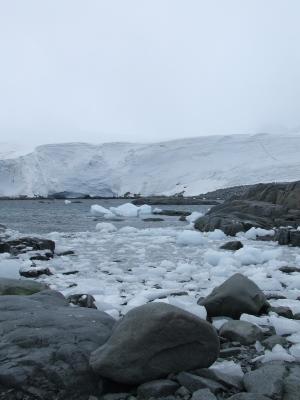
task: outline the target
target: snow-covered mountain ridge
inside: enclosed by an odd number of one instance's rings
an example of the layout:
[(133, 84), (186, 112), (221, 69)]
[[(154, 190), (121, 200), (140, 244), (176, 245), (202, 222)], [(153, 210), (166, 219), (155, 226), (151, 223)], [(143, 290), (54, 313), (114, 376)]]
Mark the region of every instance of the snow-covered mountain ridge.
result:
[(186, 195), (194, 195), (225, 187), (263, 182), (300, 180), (300, 135), (281, 135), (259, 134), (252, 135), (210, 136), (150, 144), (120, 143), (109, 143), (97, 145), (82, 143), (52, 144), (40, 146), (28, 154), (16, 156), (11, 152), (13, 158), (8, 158), (8, 152), (0, 149), (0, 196), (39, 195), (43, 196), (64, 191), (100, 196), (122, 195), (128, 192), (145, 195), (178, 193), (184, 191)]

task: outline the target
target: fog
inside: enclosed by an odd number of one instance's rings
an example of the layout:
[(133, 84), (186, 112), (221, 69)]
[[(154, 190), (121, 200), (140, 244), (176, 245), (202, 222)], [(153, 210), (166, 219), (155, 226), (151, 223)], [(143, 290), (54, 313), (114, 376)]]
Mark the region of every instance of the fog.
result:
[(15, 142), (35, 144), (75, 141), (87, 141), (97, 143), (111, 141), (133, 141), (146, 142), (204, 135), (265, 132), (276, 133), (300, 131), (300, 0), (205, 0), (105, 0), (0, 0), (0, 142)]

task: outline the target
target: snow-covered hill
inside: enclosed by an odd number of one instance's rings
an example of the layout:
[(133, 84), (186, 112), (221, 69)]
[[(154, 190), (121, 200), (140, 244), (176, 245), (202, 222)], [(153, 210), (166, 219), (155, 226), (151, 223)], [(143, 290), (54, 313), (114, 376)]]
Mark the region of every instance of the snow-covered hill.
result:
[(39, 146), (32, 152), (17, 157), (11, 152), (12, 158), (8, 158), (8, 152), (0, 148), (0, 196), (37, 195), (46, 195), (64, 191), (103, 196), (122, 195), (127, 192), (149, 195), (154, 194), (172, 194), (184, 191), (186, 195), (193, 195), (224, 187), (262, 182), (300, 180), (300, 135), (279, 135), (259, 134), (252, 135), (210, 136), (150, 144), (112, 143), (97, 145), (82, 143), (55, 144)]

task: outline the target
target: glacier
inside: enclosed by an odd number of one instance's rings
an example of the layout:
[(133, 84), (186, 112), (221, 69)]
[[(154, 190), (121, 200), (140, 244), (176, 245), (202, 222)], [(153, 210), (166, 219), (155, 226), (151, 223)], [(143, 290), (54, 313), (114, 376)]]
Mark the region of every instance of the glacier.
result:
[(65, 192), (102, 197), (121, 196), (128, 192), (144, 195), (169, 195), (180, 193), (190, 196), (225, 187), (263, 182), (291, 181), (300, 179), (300, 134), (286, 134), (276, 135), (268, 134), (242, 135), (207, 136), (156, 143), (107, 143), (101, 144), (75, 143), (66, 143), (42, 145), (28, 151), (14, 151), (7, 145), (0, 144), (0, 196), (16, 197), (21, 196), (48, 196), (55, 193)]

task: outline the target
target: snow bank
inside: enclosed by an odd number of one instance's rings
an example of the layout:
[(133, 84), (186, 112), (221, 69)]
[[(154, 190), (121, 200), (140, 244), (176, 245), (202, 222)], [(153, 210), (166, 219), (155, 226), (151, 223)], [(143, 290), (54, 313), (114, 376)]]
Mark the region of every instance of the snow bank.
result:
[(71, 203), (71, 201), (69, 200), (64, 200), (64, 203), (67, 205)]

